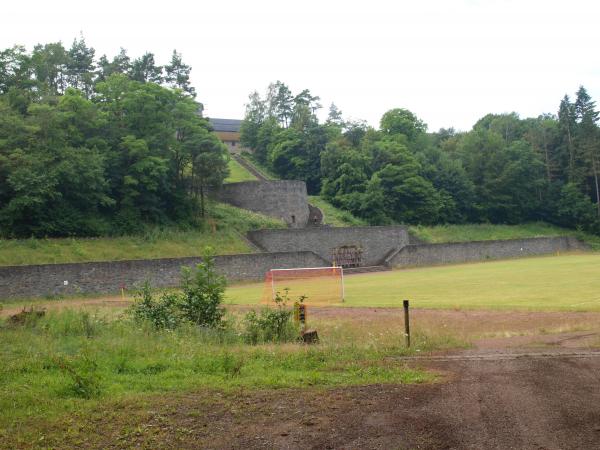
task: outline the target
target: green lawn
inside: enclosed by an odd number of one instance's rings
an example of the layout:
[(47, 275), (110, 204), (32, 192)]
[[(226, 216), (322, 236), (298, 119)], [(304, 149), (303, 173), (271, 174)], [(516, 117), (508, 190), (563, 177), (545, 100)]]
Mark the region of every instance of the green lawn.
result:
[[(543, 257), (403, 270), (350, 276), (345, 277), (346, 306), (401, 307), (403, 299), (410, 299), (413, 308), (470, 309), (600, 311), (600, 254), (578, 254), (573, 255)], [(263, 283), (232, 286), (227, 291), (228, 302), (238, 304), (251, 304), (257, 302), (263, 293)], [(295, 296), (304, 293), (296, 286), (291, 293)], [(315, 283), (307, 283), (308, 290)], [(306, 301), (310, 306), (310, 298)]]
[(214, 229), (209, 222), (196, 229), (184, 230), (173, 228), (152, 228), (139, 235), (115, 237), (46, 239), (0, 240), (0, 266), (76, 262), (156, 258), (195, 256), (201, 255), (206, 246), (212, 247), (217, 254), (249, 253), (253, 251), (241, 235), (251, 229), (283, 227), (283, 222), (241, 209), (222, 204), (210, 204), (209, 211)]
[(230, 170), (230, 174), (228, 178), (225, 179), (224, 183), (231, 183), (247, 181), (255, 181), (258, 179), (246, 169), (233, 159), (229, 159), (228, 166)]

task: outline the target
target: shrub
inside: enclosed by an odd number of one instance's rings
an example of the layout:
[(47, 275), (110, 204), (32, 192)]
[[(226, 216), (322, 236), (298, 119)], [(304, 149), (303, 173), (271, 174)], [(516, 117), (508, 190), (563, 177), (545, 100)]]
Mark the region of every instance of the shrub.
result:
[(178, 294), (172, 293), (165, 293), (158, 300), (154, 299), (151, 288), (147, 282), (143, 287), (135, 296), (135, 301), (130, 310), (132, 315), (135, 320), (141, 322), (146, 321), (150, 323), (157, 329), (173, 329), (180, 325), (183, 319), (180, 309), (180, 299)]
[[(244, 318), (244, 330), (243, 335), (246, 342), (252, 344), (267, 342), (279, 343), (284, 342), (288, 342), (298, 339), (298, 329), (292, 319), (293, 311), (286, 306), (289, 300), (289, 289), (286, 288), (283, 295), (277, 292), (274, 300), (276, 304), (276, 309), (265, 307), (258, 314), (254, 311), (248, 312)], [(307, 297), (301, 296), (299, 300), (300, 304)]]
[(203, 258), (203, 262), (197, 265), (194, 271), (186, 267), (182, 268), (182, 279), (181, 283), (182, 293), (165, 293), (155, 300), (148, 282), (136, 296), (136, 300), (129, 311), (136, 321), (148, 321), (157, 329), (174, 329), (186, 322), (205, 327), (214, 328), (220, 327), (223, 323), (224, 310), (221, 305), (224, 297), (226, 283), (224, 278), (216, 273), (212, 257), (207, 253)]
[(182, 287), (183, 293), (180, 300), (180, 306), (183, 317), (187, 320), (200, 326), (215, 327), (221, 324), (224, 314), (224, 310), (221, 305), (223, 301), (226, 284), (225, 278), (216, 273), (213, 258), (207, 253), (203, 258), (203, 262), (197, 265), (195, 271), (185, 267), (182, 270)]

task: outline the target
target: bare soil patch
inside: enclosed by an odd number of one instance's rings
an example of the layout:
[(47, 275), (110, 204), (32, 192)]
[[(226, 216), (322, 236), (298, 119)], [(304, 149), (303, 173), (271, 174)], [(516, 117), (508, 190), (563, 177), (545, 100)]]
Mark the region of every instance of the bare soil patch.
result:
[(600, 357), (583, 359), (565, 357), (553, 359), (520, 358), (509, 360), (423, 362), (422, 365), (443, 375), (441, 382), (425, 385), (380, 385), (323, 390), (319, 389), (240, 392), (225, 394), (206, 392), (151, 399), (146, 404), (126, 403), (75, 422), (80, 433), (66, 433), (60, 447), (116, 448), (307, 449), (547, 449), (600, 449)]

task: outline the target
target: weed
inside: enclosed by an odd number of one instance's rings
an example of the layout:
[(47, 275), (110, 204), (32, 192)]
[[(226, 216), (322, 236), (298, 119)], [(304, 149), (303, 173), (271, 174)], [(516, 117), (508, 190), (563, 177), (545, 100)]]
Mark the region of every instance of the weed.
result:
[(97, 373), (98, 366), (95, 360), (86, 355), (84, 355), (79, 358), (69, 360), (64, 357), (56, 357), (55, 362), (58, 367), (71, 381), (70, 385), (67, 387), (66, 392), (77, 397), (88, 399), (100, 396), (101, 390), (100, 379)]
[[(283, 296), (280, 292), (277, 292), (274, 300), (276, 305), (275, 309), (266, 307), (261, 310), (258, 314), (254, 311), (248, 312), (243, 320), (245, 328), (244, 333), (244, 338), (247, 343), (254, 344), (269, 342), (277, 343), (286, 342), (297, 340), (298, 336), (298, 330), (292, 321), (292, 316), (293, 312), (287, 305), (289, 301), (289, 289), (285, 288)], [(301, 303), (305, 300), (306, 296), (301, 296), (298, 301)]]

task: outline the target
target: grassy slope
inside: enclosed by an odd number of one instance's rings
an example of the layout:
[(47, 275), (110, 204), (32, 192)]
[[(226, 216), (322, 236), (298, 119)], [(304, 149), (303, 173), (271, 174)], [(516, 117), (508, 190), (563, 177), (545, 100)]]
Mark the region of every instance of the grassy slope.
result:
[(251, 229), (282, 227), (282, 222), (264, 216), (223, 204), (214, 204), (209, 207), (215, 226), (215, 230), (209, 225), (193, 230), (166, 229), (154, 228), (141, 235), (135, 236), (90, 238), (40, 239), (10, 240), (0, 240), (0, 266), (92, 261), (194, 256), (200, 255), (206, 246), (211, 246), (217, 254), (225, 254), (244, 253), (253, 251), (240, 235)]
[[(345, 278), (346, 306), (400, 307), (402, 299), (410, 299), (413, 307), (420, 308), (475, 309), (600, 311), (600, 254), (578, 254), (572, 255), (542, 257), (413, 269), (351, 276)], [(232, 285), (227, 292), (228, 302), (241, 304), (256, 303), (262, 295), (263, 284)], [(294, 296), (302, 294), (301, 288), (296, 287), (290, 294)], [(310, 286), (316, 285), (319, 281), (311, 280)], [(310, 298), (306, 301), (310, 306)]]
[(252, 154), (248, 153), (243, 153), (245, 154), (240, 155), (249, 162), (266, 178), (270, 180), (278, 180), (281, 178), (273, 172), (268, 168), (263, 165), (254, 158)]
[(320, 196), (309, 196), (309, 202), (315, 206), (321, 209), (324, 215), (324, 223), (336, 227), (359, 226), (363, 226), (368, 225), (365, 221), (354, 216), (350, 212), (339, 209), (329, 203)]
[(258, 179), (253, 175), (246, 169), (233, 159), (229, 159), (228, 166), (230, 170), (230, 174), (228, 178), (223, 182), (228, 183), (232, 183), (246, 181), (254, 181)]
[(417, 237), (426, 242), (433, 243), (474, 241), (479, 240), (510, 239), (552, 236), (575, 236), (589, 243), (595, 249), (600, 249), (600, 237), (567, 229), (541, 222), (536, 222), (517, 225), (503, 225), (481, 224), (424, 226), (411, 226), (410, 231)]

